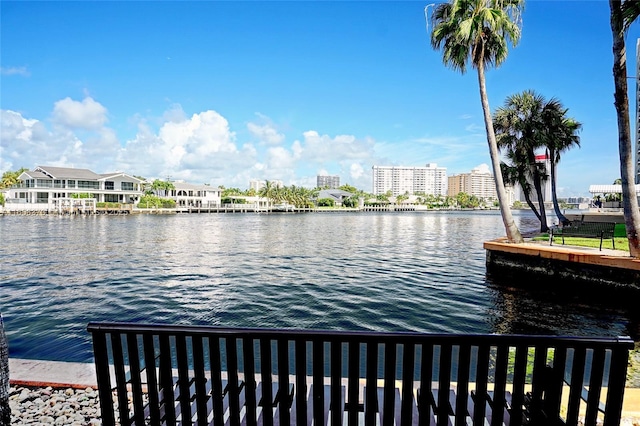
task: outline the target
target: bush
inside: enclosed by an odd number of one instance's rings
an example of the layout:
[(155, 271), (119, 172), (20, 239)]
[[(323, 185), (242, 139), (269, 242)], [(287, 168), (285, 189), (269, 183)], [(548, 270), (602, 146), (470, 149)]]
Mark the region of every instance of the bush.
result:
[(5, 205), (5, 197), (3, 193), (0, 193), (0, 205), (3, 206)]
[(114, 202), (100, 202), (96, 203), (96, 205), (97, 208), (118, 208), (120, 207), (120, 203)]
[(323, 198), (318, 200), (318, 206), (321, 207), (333, 207), (335, 204), (333, 199), (327, 198)]
[(85, 199), (94, 198), (92, 193), (72, 193), (71, 195), (70, 193), (70, 198), (77, 199)]
[(246, 199), (236, 199), (228, 197), (225, 197), (221, 199), (221, 204), (245, 204), (247, 203)]
[(138, 203), (138, 208), (175, 208), (176, 202), (171, 199), (161, 198), (157, 196), (153, 195), (143, 195)]

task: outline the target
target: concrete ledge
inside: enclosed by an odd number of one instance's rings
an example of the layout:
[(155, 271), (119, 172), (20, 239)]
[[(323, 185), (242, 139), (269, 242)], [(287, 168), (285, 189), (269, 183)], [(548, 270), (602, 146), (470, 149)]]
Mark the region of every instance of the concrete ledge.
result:
[(9, 358), (10, 384), (14, 386), (43, 387), (84, 389), (88, 387), (97, 389), (97, 382), (94, 364), (53, 361), (31, 360)]
[(560, 279), (567, 283), (591, 284), (625, 290), (640, 291), (640, 260), (629, 257), (628, 253), (615, 250), (602, 250), (587, 248), (550, 245), (530, 242), (519, 244), (508, 243), (503, 239), (483, 243), (487, 253), (487, 271), (501, 275), (512, 275), (520, 280), (535, 280), (540, 277), (555, 278)]

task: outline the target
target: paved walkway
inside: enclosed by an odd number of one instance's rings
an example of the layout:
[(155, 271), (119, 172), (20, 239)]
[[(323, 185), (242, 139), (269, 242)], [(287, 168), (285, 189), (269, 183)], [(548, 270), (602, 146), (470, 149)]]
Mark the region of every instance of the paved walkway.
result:
[[(80, 363), (16, 359), (9, 359), (10, 381), (12, 386), (21, 386), (43, 388), (50, 386), (54, 388), (64, 388), (85, 389), (89, 387), (96, 389), (97, 385), (94, 364)], [(623, 409), (623, 418), (638, 420), (639, 423), (628, 423), (640, 425), (640, 388), (626, 388)]]

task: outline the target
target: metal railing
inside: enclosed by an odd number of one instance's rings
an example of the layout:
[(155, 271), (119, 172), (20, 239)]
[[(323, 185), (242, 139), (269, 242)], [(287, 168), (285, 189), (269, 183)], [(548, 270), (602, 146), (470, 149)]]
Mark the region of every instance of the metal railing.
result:
[(577, 424), (579, 416), (584, 416), (584, 424), (616, 425), (620, 423), (628, 356), (633, 343), (629, 338), (591, 338), (512, 335), (469, 335), (218, 328), (212, 327), (90, 323), (87, 329), (92, 333), (103, 425), (113, 425), (117, 416), (121, 424), (249, 424), (328, 424), (380, 424), (384, 425), (465, 423), (498, 425), (543, 424)]

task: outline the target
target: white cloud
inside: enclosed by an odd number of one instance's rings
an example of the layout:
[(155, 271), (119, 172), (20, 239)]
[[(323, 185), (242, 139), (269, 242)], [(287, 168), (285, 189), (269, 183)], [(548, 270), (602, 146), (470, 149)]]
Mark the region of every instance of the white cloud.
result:
[(285, 136), (281, 133), (279, 133), (273, 124), (269, 123), (261, 125), (250, 121), (247, 125), (247, 128), (252, 135), (259, 141), (268, 145), (279, 145), (285, 140)]
[(139, 123), (139, 129), (135, 139), (128, 141), (120, 156), (120, 161), (127, 164), (132, 169), (141, 170), (137, 173), (149, 178), (170, 176), (174, 179), (181, 179), (195, 183), (209, 183), (213, 181), (217, 184), (247, 186), (248, 180), (239, 183), (235, 176), (252, 167), (256, 162), (257, 153), (252, 144), (244, 144), (240, 149), (236, 144), (236, 134), (231, 131), (227, 120), (212, 109), (180, 120), (175, 108), (170, 115), (173, 121), (164, 122), (156, 135), (144, 120)]
[(100, 103), (95, 101), (91, 97), (87, 97), (81, 101), (75, 101), (68, 97), (55, 103), (52, 118), (55, 123), (69, 128), (76, 129), (97, 130), (105, 125), (107, 121), (107, 110)]
[(374, 157), (374, 142), (369, 138), (359, 139), (352, 135), (338, 135), (334, 137), (327, 135), (320, 135), (317, 131), (311, 130), (303, 133), (304, 139), (296, 145), (294, 144), (295, 148), (300, 150), (301, 157), (308, 161), (319, 163), (329, 162), (347, 159), (365, 159)]
[(0, 74), (9, 76), (12, 75), (19, 75), (27, 77), (30, 76), (30, 73), (26, 67), (22, 66), (23, 67), (0, 67)]
[(322, 173), (341, 175), (342, 181), (364, 189), (370, 187), (371, 177), (367, 171), (373, 164), (377, 164), (374, 141), (369, 138), (358, 138), (352, 135), (328, 135), (312, 130), (303, 133), (301, 138), (287, 146), (282, 144), (268, 146), (265, 137), (272, 142), (285, 139), (267, 129), (276, 129), (275, 124), (259, 125), (263, 143), (239, 142), (227, 119), (215, 111), (209, 110), (187, 116), (179, 105), (172, 105), (161, 117), (145, 117), (137, 114), (129, 119), (128, 124), (137, 126), (136, 135), (128, 140), (120, 140), (114, 130), (105, 126), (107, 119), (107, 109), (89, 96), (80, 102), (65, 98), (54, 104), (50, 129), (41, 121), (23, 116), (16, 111), (1, 110), (2, 150), (0, 154), (0, 171), (45, 165), (87, 168), (102, 173), (118, 170), (152, 179), (170, 177), (175, 180), (247, 188), (250, 179), (280, 179), (287, 185), (315, 186), (317, 169)]
[(356, 180), (356, 181), (361, 179), (364, 175), (364, 169), (361, 164), (357, 163), (353, 163), (350, 167), (350, 175), (352, 179)]
[(491, 173), (491, 169), (488, 164), (484, 163), (481, 164), (473, 168), (476, 169), (481, 173)]

